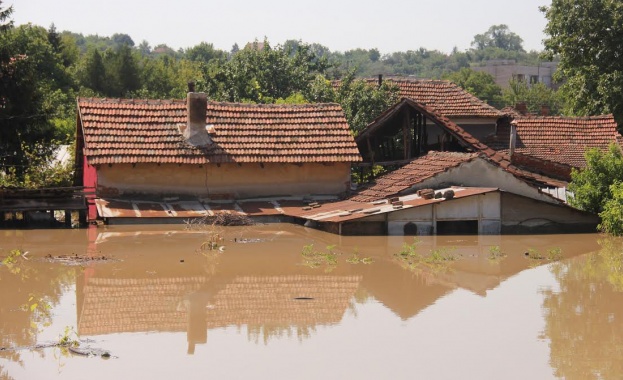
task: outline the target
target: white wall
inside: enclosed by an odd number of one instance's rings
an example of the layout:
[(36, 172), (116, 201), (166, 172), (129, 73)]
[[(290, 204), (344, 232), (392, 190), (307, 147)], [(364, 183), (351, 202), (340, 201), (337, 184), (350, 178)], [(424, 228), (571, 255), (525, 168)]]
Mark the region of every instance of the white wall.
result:
[(403, 192), (403, 194), (413, 193), (417, 190), (421, 189), (430, 188), (436, 189), (455, 185), (459, 186), (499, 188), (501, 190), (521, 195), (546, 202), (557, 204), (558, 202), (550, 196), (543, 194), (535, 187), (531, 186), (499, 167), (488, 162), (482, 158), (476, 158), (476, 159), (458, 166), (427, 180), (422, 181), (410, 189)]
[(404, 226), (409, 222), (414, 223), (417, 227), (418, 235), (429, 235), (435, 233), (435, 226), (437, 221), (447, 221), (478, 220), (479, 224), (479, 234), (499, 234), (501, 230), (501, 199), (500, 192), (494, 192), (440, 202), (425, 206), (414, 208), (409, 208), (391, 212), (388, 216), (388, 235), (404, 235)]

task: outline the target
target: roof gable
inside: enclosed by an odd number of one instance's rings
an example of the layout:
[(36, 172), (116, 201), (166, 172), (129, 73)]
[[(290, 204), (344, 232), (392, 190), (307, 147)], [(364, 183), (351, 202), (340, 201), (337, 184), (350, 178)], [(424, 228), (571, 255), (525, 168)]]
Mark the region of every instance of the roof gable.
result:
[(84, 152), (90, 164), (134, 163), (165, 163), (188, 164), (225, 163), (229, 162), (244, 163), (254, 162), (265, 163), (358, 162), (361, 158), (340, 105), (336, 104), (268, 105), (208, 102), (206, 123), (210, 126), (213, 144), (205, 148), (194, 147), (186, 142), (179, 130), (186, 125), (186, 100), (143, 100), (78, 98), (78, 108), (85, 144)]
[(539, 186), (563, 187), (566, 183), (516, 168), (510, 163), (505, 155), (499, 154), (489, 155), (484, 151), (473, 153), (445, 152), (437, 152), (433, 151), (412, 161), (401, 168), (377, 178), (373, 184), (361, 190), (349, 199), (359, 202), (369, 202), (389, 197), (394, 196), (426, 180), (476, 159), (482, 159), (535, 188)]
[[(397, 77), (390, 77), (382, 80), (389, 81), (399, 87), (399, 97), (408, 98), (425, 105), (431, 107), (443, 115), (454, 118), (498, 118), (503, 116), (500, 111), (473, 95), (454, 83), (446, 80), (435, 80), (413, 79)], [(368, 79), (367, 82), (377, 82), (377, 79)]]

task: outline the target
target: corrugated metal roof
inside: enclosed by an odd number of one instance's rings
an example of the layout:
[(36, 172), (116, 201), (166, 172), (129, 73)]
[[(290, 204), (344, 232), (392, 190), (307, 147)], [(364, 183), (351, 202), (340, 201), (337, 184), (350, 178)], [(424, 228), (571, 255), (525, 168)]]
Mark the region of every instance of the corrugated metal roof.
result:
[[(280, 200), (209, 202), (199, 200), (193, 201), (160, 201), (105, 199), (97, 199), (96, 203), (100, 217), (105, 218), (196, 218), (221, 212), (251, 216), (265, 216), (282, 215), (323, 222), (340, 222), (363, 218), (373, 215), (393, 212), (398, 210), (447, 201), (443, 198), (435, 199), (424, 199), (417, 195), (409, 195), (396, 198), (402, 203), (402, 208), (396, 208), (388, 199), (365, 203), (348, 200), (323, 200), (318, 201), (286, 199)], [(498, 188), (474, 188), (452, 187), (455, 199), (496, 191)], [(437, 192), (444, 192), (450, 188), (437, 190)]]

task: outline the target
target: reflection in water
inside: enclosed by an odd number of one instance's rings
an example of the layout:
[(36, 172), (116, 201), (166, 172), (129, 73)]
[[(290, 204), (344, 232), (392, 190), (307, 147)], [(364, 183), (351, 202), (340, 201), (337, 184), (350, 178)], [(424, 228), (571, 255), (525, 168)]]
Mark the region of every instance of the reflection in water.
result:
[[(349, 329), (344, 321), (368, 320), (371, 316), (362, 313), (378, 308), (374, 325), (393, 331), (396, 317), (401, 329), (413, 328), (443, 300), (457, 294), (470, 294), (469, 303), (460, 304), (449, 312), (454, 316), (460, 316), (486, 298), (503, 283), (534, 265), (524, 254), (531, 249), (543, 252), (560, 248), (564, 261), (551, 265), (563, 289), (576, 287), (589, 293), (567, 291), (546, 293), (547, 328), (545, 333), (551, 340), (551, 363), (561, 376), (571, 376), (558, 361), (560, 349), (571, 350), (553, 331), (564, 329), (563, 336), (571, 336), (578, 327), (564, 325), (566, 320), (586, 317), (591, 313), (582, 313), (600, 296), (598, 318), (584, 320), (586, 330), (606, 320), (619, 325), (618, 312), (607, 311), (621, 286), (621, 261), (617, 271), (600, 272), (589, 264), (602, 271), (616, 266), (617, 255), (607, 256), (605, 247), (596, 260), (584, 254), (599, 250), (595, 235), (422, 237), (414, 249), (418, 255), (451, 251), (456, 258), (442, 269), (428, 265), (403, 266), (397, 255), (405, 245), (414, 242), (410, 237), (343, 237), (289, 225), (265, 225), (221, 230), (225, 251), (202, 252), (198, 249), (207, 238), (204, 232), (183, 230), (180, 226), (120, 227), (72, 231), (10, 231), (0, 241), (0, 256), (13, 247), (28, 250), (31, 260), (23, 264), (25, 279), (0, 267), (0, 315), (3, 347), (34, 344), (38, 338), (29, 328), (36, 314), (18, 310), (31, 293), (40, 295), (54, 306), (65, 291), (75, 300), (76, 329), (81, 338), (112, 341), (128, 339), (131, 333), (175, 333), (176, 338), (185, 336), (187, 346), (181, 352), (186, 356), (210, 349), (216, 344), (233, 341), (232, 331), (246, 331), (246, 343), (271, 349), (276, 345), (293, 340), (302, 346), (318, 343), (318, 336), (329, 334), (328, 330)], [(305, 265), (300, 251), (311, 244), (320, 247), (333, 247), (338, 262), (330, 272)], [(87, 264), (78, 268), (47, 262), (42, 259), (49, 253), (56, 255), (75, 253), (101, 255), (118, 260)], [(351, 259), (353, 252), (373, 262), (367, 265)], [(495, 260), (489, 260), (491, 249), (507, 254)], [(568, 352), (573, 363), (585, 352)], [(397, 337), (387, 333), (387, 347), (391, 347)], [(374, 352), (377, 347), (353, 347)], [(505, 305), (513, 305), (514, 299), (504, 299)], [(607, 284), (611, 293), (600, 292)], [(169, 353), (180, 347), (166, 347)], [(620, 332), (613, 340), (623, 340)], [(386, 336), (383, 329), (375, 335)], [(75, 292), (66, 286), (75, 284)], [(445, 314), (434, 318), (448, 318)]]
[[(544, 303), (546, 326), (544, 333), (551, 341), (551, 364), (556, 371), (557, 376), (567, 379), (620, 379), (623, 373), (623, 303), (623, 240), (611, 238), (600, 241), (602, 248), (599, 252), (552, 265), (552, 271), (561, 286), (559, 291), (546, 291)], [(618, 360), (613, 360), (613, 356), (618, 356)]]
[[(75, 281), (74, 268), (50, 264), (37, 257), (31, 252), (23, 248), (22, 231), (0, 231), (0, 237), (3, 242), (18, 240), (18, 244), (10, 246), (3, 244), (0, 248), (0, 258), (3, 262), (0, 268), (0, 348), (11, 348), (7, 350), (0, 351), (0, 357), (23, 365), (22, 357), (23, 351), (11, 349), (18, 347), (27, 347), (38, 343), (38, 337), (41, 330), (51, 324), (52, 320), (50, 309), (57, 305), (61, 296)], [(9, 378), (8, 374), (3, 373), (0, 366), (0, 378)], [(54, 244), (54, 240), (46, 243)], [(45, 243), (45, 238), (40, 240)]]

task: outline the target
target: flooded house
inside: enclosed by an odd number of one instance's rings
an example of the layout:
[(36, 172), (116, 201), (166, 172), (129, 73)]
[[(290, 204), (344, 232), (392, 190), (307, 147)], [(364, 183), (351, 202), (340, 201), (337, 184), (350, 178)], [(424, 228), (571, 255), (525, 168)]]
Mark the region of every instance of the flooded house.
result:
[(89, 205), (89, 219), (104, 218), (159, 218), (203, 216), (211, 212), (203, 202), (262, 198), (267, 199), (316, 196), (331, 199), (347, 193), (350, 189), (351, 163), (362, 160), (341, 108), (338, 104), (267, 105), (211, 102), (203, 93), (189, 92), (187, 100), (155, 100), (78, 98), (77, 160), (79, 184), (96, 188), (97, 196)]
[(517, 169), (503, 158), (498, 163), (483, 153), (430, 152), (399, 169), (382, 176), (347, 200), (325, 204), (321, 209), (304, 211), (288, 211), (308, 220), (310, 225), (323, 230), (343, 235), (422, 235), (551, 233), (594, 232), (599, 221), (597, 216), (574, 209), (541, 189), (546, 184), (557, 185), (545, 177)]
[(565, 181), (571, 181), (571, 169), (581, 169), (586, 167), (585, 152), (592, 147), (605, 151), (612, 142), (619, 146), (623, 146), (623, 137), (618, 131), (618, 126), (612, 115), (603, 115), (586, 117), (541, 116), (526, 115), (523, 109), (516, 111), (510, 110), (509, 114), (511, 122), (501, 123), (495, 134), (486, 138), (482, 141), (493, 149), (510, 156), (514, 164), (528, 170)]
[(380, 74), (377, 79), (366, 79), (368, 83), (380, 85), (383, 81), (391, 83), (397, 87), (399, 98), (406, 99), (425, 105), (451, 120), (473, 136), (480, 139), (494, 132), (498, 121), (505, 116), (502, 112), (478, 98), (451, 81), (443, 80), (419, 79), (397, 76), (384, 77)]

